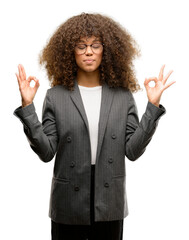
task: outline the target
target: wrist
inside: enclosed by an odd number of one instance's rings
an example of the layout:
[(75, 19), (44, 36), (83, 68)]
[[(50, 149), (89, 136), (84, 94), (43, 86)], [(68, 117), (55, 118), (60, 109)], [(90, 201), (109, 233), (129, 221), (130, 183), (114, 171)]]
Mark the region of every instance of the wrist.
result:
[(22, 102), (22, 108), (23, 108), (31, 104), (33, 102), (27, 103)]
[(158, 102), (148, 101), (150, 102), (154, 105), (159, 108), (160, 103)]

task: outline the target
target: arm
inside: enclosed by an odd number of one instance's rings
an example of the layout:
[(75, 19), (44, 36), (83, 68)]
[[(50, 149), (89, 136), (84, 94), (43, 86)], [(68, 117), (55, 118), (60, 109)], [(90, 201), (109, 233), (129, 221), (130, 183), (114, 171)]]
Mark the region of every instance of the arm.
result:
[(125, 154), (129, 160), (133, 161), (137, 159), (143, 154), (155, 131), (158, 124), (158, 122), (161, 116), (165, 114), (165, 108), (161, 105), (160, 104), (159, 108), (152, 104), (153, 103), (148, 102), (145, 113), (143, 115), (140, 122), (139, 122), (137, 109), (135, 101), (132, 94), (130, 93), (129, 109), (128, 113), (128, 117), (126, 129), (125, 153)]
[[(158, 78), (154, 77), (150, 78), (146, 78), (144, 84), (147, 92), (148, 102), (145, 113), (144, 113), (139, 124), (137, 109), (134, 99), (131, 93), (130, 94), (128, 117), (126, 129), (125, 152), (126, 156), (131, 160), (135, 160), (142, 155), (146, 147), (150, 141), (154, 133), (158, 123), (159, 118), (165, 113), (165, 109), (160, 103), (161, 96), (165, 89), (166, 89), (176, 82), (173, 81), (166, 85), (167, 80), (173, 71), (172, 70), (163, 78), (163, 73), (165, 65), (163, 65), (160, 71)], [(155, 81), (155, 87), (150, 87), (149, 84), (151, 81)]]
[(25, 107), (21, 107), (21, 106), (16, 109), (13, 114), (20, 119), (21, 122), (23, 123), (24, 131), (29, 142), (30, 146), (33, 150), (39, 157), (42, 161), (47, 162), (48, 162), (53, 159), (54, 156), (57, 150), (57, 145), (58, 139), (57, 135), (56, 124), (53, 107), (49, 92), (49, 90), (47, 90), (46, 96), (44, 100), (42, 114), (42, 124), (38, 119), (38, 117), (35, 110), (35, 107), (33, 102)]

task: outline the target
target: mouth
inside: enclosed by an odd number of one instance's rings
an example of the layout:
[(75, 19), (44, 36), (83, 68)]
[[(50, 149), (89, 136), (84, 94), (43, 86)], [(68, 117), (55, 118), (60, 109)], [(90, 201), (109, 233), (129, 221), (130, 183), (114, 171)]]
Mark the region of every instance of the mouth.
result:
[(91, 59), (87, 59), (89, 60), (84, 60), (84, 62), (89, 63), (91, 63), (95, 61)]

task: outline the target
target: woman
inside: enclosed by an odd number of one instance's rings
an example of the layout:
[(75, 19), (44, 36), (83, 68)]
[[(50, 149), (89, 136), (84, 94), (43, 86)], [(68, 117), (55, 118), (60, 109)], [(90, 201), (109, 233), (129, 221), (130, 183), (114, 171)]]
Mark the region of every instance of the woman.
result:
[[(132, 61), (139, 53), (134, 40), (124, 28), (110, 18), (99, 14), (89, 14), (83, 13), (69, 19), (59, 27), (50, 39), (40, 55), (40, 63), (45, 65), (51, 86), (47, 91), (43, 106), (42, 123), (38, 120), (33, 101), (35, 95), (39, 86), (39, 80), (32, 76), (27, 77), (23, 65), (18, 66), (19, 74), (16, 73), (22, 100), (22, 105), (15, 110), (14, 114), (22, 121), (25, 133), (32, 148), (43, 162), (48, 162), (56, 155), (51, 190), (49, 216), (51, 220), (51, 227), (52, 239), (122, 239), (123, 233), (123, 219), (128, 215), (128, 211), (125, 184), (126, 175), (125, 156), (133, 161), (141, 156), (155, 131), (159, 119), (165, 112), (165, 108), (159, 103), (163, 91), (174, 83), (165, 84), (171, 74), (171, 70), (164, 78), (163, 73), (165, 65), (160, 70), (159, 77), (146, 78), (144, 84), (147, 92), (148, 100), (146, 110), (139, 124), (136, 106), (132, 93), (138, 91), (140, 87), (136, 80)], [(30, 87), (31, 79), (35, 81), (35, 87)], [(151, 81), (155, 81), (155, 87), (148, 86)]]

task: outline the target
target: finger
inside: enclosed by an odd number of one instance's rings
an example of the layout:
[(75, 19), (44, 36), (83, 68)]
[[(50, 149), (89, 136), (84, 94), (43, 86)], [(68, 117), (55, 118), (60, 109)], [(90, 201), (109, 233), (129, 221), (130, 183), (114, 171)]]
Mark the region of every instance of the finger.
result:
[(157, 82), (159, 80), (155, 77), (150, 77), (152, 78), (146, 78), (144, 84), (144, 85), (148, 85), (151, 81)]
[(32, 76), (31, 75), (28, 79), (28, 82), (34, 81), (36, 83), (31, 87), (34, 88), (37, 92), (38, 87), (40, 86), (39, 81), (36, 77)]
[(22, 72), (20, 64), (19, 63), (18, 67), (20, 80), (22, 81), (25, 80)]
[(39, 81), (40, 80), (36, 79), (34, 88), (37, 90), (39, 87), (40, 86)]
[(159, 75), (159, 80), (162, 81), (163, 79), (163, 71), (164, 73), (165, 64), (161, 67)]
[(21, 81), (17, 73), (15, 73), (15, 74), (17, 78), (17, 79), (19, 86)]
[(144, 85), (147, 91), (149, 89), (148, 80), (149, 79), (145, 78)]
[(173, 70), (169, 71), (169, 72), (163, 80), (163, 84), (165, 84), (171, 74), (172, 74)]
[(20, 64), (21, 69), (24, 79), (26, 79), (26, 75), (25, 70), (22, 64)]
[(32, 80), (36, 81), (36, 77), (34, 76), (29, 76), (27, 80), (29, 82), (33, 81)]
[(171, 82), (164, 87), (164, 91), (166, 89), (176, 82), (177, 81), (173, 81)]

